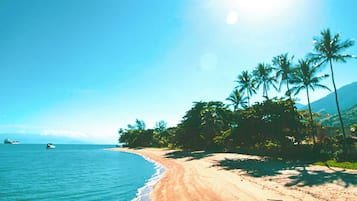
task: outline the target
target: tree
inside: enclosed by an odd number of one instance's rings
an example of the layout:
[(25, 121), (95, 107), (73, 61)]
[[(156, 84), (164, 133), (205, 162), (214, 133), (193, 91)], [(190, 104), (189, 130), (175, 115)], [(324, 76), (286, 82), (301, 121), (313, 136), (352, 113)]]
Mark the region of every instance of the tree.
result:
[(327, 74), (319, 76), (317, 75), (319, 68), (319, 66), (312, 66), (311, 64), (311, 60), (306, 59), (302, 59), (300, 60), (299, 60), (297, 68), (294, 70), (294, 74), (292, 79), (289, 81), (297, 86), (291, 87), (291, 91), (295, 92), (295, 95), (299, 94), (302, 89), (305, 89), (308, 102), (308, 106), (310, 117), (310, 126), (312, 131), (313, 129), (313, 140), (315, 145), (316, 143), (316, 130), (314, 129), (313, 122), (313, 116), (311, 108), (310, 99), (310, 94), (309, 89), (313, 90), (314, 92), (315, 88), (317, 88), (330, 89), (325, 86), (319, 83), (324, 79), (329, 76)]
[(161, 132), (166, 130), (167, 128), (167, 123), (165, 121), (161, 120), (162, 121), (156, 122), (155, 127), (155, 131)]
[(337, 108), (340, 124), (341, 130), (343, 134), (344, 140), (346, 139), (346, 135), (339, 105), (339, 101), (335, 83), (335, 79), (334, 74), (332, 63), (333, 61), (338, 62), (346, 62), (346, 58), (347, 59), (356, 57), (355, 56), (348, 54), (343, 53), (343, 51), (350, 47), (354, 45), (354, 41), (350, 40), (341, 41), (339, 33), (333, 36), (332, 36), (329, 28), (325, 30), (321, 31), (321, 37), (315, 37), (313, 41), (315, 53), (311, 53), (310, 56), (321, 64), (325, 64), (328, 63), (330, 68), (332, 82), (334, 90), (336, 106)]
[(128, 127), (129, 129), (134, 130), (145, 130), (145, 128), (146, 126), (144, 121), (142, 120), (136, 119), (135, 123), (134, 125), (130, 125), (129, 123)]
[(288, 53), (284, 53), (286, 54), (283, 54), (273, 57), (272, 62), (275, 67), (274, 69), (276, 70), (276, 78), (280, 78), (280, 80), (279, 91), (280, 91), (283, 84), (285, 83), (286, 84), (287, 92), (285, 93), (291, 100), (291, 92), (289, 86), (289, 82), (292, 72), (292, 61), (294, 57), (295, 56), (293, 56), (289, 58)]
[(184, 148), (193, 149), (197, 150), (200, 149), (209, 149), (216, 148), (217, 144), (216, 144), (214, 139), (218, 136), (222, 135), (222, 132), (229, 129), (231, 117), (230, 116), (232, 112), (222, 102), (213, 101), (209, 102), (195, 102), (193, 107), (187, 112), (182, 121), (178, 126), (176, 134), (176, 140), (178, 145)]
[(257, 88), (259, 88), (262, 84), (263, 88), (263, 97), (266, 97), (264, 98), (269, 99), (268, 95), (268, 91), (271, 85), (272, 86), (276, 89), (276, 87), (274, 83), (276, 81), (275, 77), (271, 76), (271, 75), (273, 68), (267, 64), (261, 63), (259, 63), (257, 67), (254, 69), (253, 74), (254, 77), (257, 81)]
[(156, 122), (153, 135), (153, 144), (159, 146), (168, 146), (169, 140), (169, 133), (167, 127), (167, 123), (165, 121), (161, 120), (162, 121)]
[(124, 143), (128, 146), (130, 147), (147, 146), (151, 146), (153, 141), (153, 135), (154, 131), (153, 129), (149, 129), (145, 130), (145, 125), (144, 121), (136, 119), (136, 121), (134, 125), (129, 124), (127, 129), (119, 129), (118, 134), (119, 132), (119, 141), (120, 143)]
[(242, 74), (238, 75), (238, 77), (236, 81), (238, 84), (237, 88), (239, 88), (239, 92), (245, 92), (247, 96), (248, 102), (248, 106), (250, 106), (250, 98), (253, 94), (257, 93), (256, 92), (255, 82), (252, 75), (247, 71), (243, 71)]
[(259, 144), (264, 146), (267, 142), (271, 142), (279, 146), (281, 149), (286, 150), (297, 142), (299, 144), (305, 136), (300, 131), (303, 125), (300, 121), (300, 116), (297, 110), (294, 106), (294, 101), (290, 99), (285, 100), (281, 99), (268, 99), (260, 103), (257, 103), (247, 109), (240, 111), (240, 115), (238, 121), (238, 125), (235, 139), (240, 145), (247, 147)]
[(240, 90), (234, 89), (233, 91), (226, 100), (230, 101), (232, 103), (229, 105), (232, 105), (234, 109), (234, 111), (237, 111), (239, 108), (240, 105), (242, 108), (246, 108), (247, 107), (246, 102), (247, 104), (246, 98), (247, 100), (247, 97), (243, 97), (241, 92), (238, 91)]
[(229, 129), (230, 127), (231, 113), (228, 109), (226, 105), (221, 102), (217, 101), (210, 101), (212, 102), (208, 102), (206, 107), (201, 112), (201, 135), (205, 137), (204, 138), (206, 141), (205, 147), (209, 149), (213, 148), (217, 148), (217, 146), (215, 142), (215, 138), (222, 135), (222, 132)]

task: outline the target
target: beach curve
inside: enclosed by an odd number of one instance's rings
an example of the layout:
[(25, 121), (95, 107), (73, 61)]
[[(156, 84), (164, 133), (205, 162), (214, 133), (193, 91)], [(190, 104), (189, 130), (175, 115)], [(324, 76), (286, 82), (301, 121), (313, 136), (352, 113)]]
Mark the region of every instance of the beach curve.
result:
[[(346, 170), (334, 169), (318, 166), (292, 166), (288, 168), (282, 168), (274, 174), (270, 174), (255, 176), (247, 173), (247, 169), (229, 167), (225, 166), (224, 162), (245, 161), (264, 161), (265, 159), (261, 157), (230, 153), (224, 153), (196, 154), (186, 155), (173, 150), (152, 148), (135, 149), (121, 148), (114, 148), (110, 150), (114, 150), (139, 154), (152, 160), (160, 164), (165, 168), (165, 172), (159, 181), (154, 186), (150, 195), (150, 200), (156, 201), (165, 200), (213, 200), (217, 201), (222, 200), (306, 200), (354, 200), (357, 196), (357, 186), (355, 182), (350, 182), (346, 185), (347, 182), (336, 177), (336, 180), (318, 183), (311, 185), (304, 185), (305, 180), (301, 180), (301, 172), (309, 172), (313, 173), (318, 172), (324, 176), (329, 175), (334, 175), (338, 174), (353, 179), (357, 178), (357, 170)], [(264, 164), (267, 168), (271, 168), (271, 166)]]

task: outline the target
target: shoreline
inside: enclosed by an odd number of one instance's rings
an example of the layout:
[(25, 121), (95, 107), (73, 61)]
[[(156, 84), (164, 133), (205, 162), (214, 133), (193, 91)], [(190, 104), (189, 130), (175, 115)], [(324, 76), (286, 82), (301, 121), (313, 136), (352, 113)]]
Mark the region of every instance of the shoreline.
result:
[(154, 166), (155, 173), (145, 182), (144, 186), (141, 187), (137, 189), (136, 197), (131, 200), (132, 201), (150, 201), (150, 195), (152, 192), (154, 185), (161, 179), (164, 174), (166, 169), (163, 165), (152, 159), (148, 157), (143, 154), (136, 152), (132, 149), (125, 148), (121, 148), (115, 147), (117, 148), (106, 148), (106, 150), (123, 152), (131, 154), (139, 155), (140, 156), (145, 160), (153, 164)]
[(354, 200), (357, 196), (357, 170), (344, 170), (337, 168), (331, 168), (320, 166), (314, 166), (307, 164), (298, 164), (281, 161), (269, 161), (268, 158), (232, 153), (181, 152), (167, 149), (149, 148), (138, 149), (118, 148), (113, 148), (109, 150), (126, 152), (138, 154), (161, 165), (165, 170), (158, 181), (154, 183), (150, 193), (150, 200), (156, 201), (163, 200), (285, 200)]
[(154, 174), (152, 176), (144, 185), (144, 186), (138, 189), (137, 192), (136, 197), (131, 201), (150, 201), (150, 195), (152, 191), (155, 184), (161, 179), (165, 172), (165, 167), (159, 163), (139, 153), (128, 152), (126, 153), (131, 153), (139, 155), (145, 159), (146, 160), (154, 164), (154, 169), (156, 170)]

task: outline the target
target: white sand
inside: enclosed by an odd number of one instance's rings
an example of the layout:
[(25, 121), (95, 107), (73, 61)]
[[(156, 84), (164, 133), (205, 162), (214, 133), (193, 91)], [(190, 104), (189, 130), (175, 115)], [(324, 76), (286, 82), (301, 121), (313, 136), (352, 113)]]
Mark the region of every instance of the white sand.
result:
[(198, 153), (187, 155), (170, 150), (149, 148), (139, 149), (116, 148), (112, 150), (122, 151), (141, 154), (159, 163), (165, 167), (166, 171), (161, 179), (154, 187), (150, 197), (153, 201), (173, 200), (177, 201), (200, 200), (224, 201), (237, 200), (333, 200), (357, 200), (357, 170), (344, 170), (336, 168), (330, 168), (319, 166), (308, 166), (301, 164), (290, 163), (279, 161), (270, 161), (260, 157), (239, 154), (227, 153), (216, 153), (212, 154)]

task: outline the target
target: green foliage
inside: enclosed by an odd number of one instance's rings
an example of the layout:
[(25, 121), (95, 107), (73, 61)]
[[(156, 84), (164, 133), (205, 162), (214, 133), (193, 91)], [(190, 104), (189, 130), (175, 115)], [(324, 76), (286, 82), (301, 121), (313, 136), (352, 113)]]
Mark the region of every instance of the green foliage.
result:
[(257, 67), (253, 70), (253, 76), (256, 81), (256, 87), (259, 88), (262, 84), (263, 88), (263, 97), (267, 99), (268, 99), (268, 91), (270, 87), (271, 86), (272, 86), (276, 89), (275, 83), (276, 81), (275, 77), (271, 75), (273, 71), (273, 69), (269, 64), (259, 63)]
[[(307, 137), (305, 142), (308, 143), (309, 143), (313, 136), (313, 133), (319, 131), (317, 130), (321, 129), (321, 126), (316, 119), (317, 119), (321, 116), (320, 115), (319, 113), (311, 113), (312, 115), (312, 122), (311, 119), (310, 114), (308, 110), (300, 110), (299, 113), (300, 117), (300, 121), (303, 125), (303, 126), (300, 131), (300, 133), (304, 134)], [(315, 131), (312, 129), (315, 128)]]
[(251, 146), (257, 143), (264, 144), (268, 141), (273, 142), (283, 148), (297, 144), (298, 144), (307, 136), (305, 136), (299, 132), (303, 126), (300, 121), (300, 116), (297, 110), (294, 106), (294, 102), (291, 100), (285, 100), (282, 99), (278, 100), (266, 100), (261, 103), (257, 103), (251, 107), (241, 111), (239, 115), (238, 126), (236, 133), (237, 137), (234, 139), (239, 140), (240, 145)]
[(128, 125), (128, 129), (119, 129), (119, 135), (120, 135), (119, 139), (119, 143), (123, 143), (130, 147), (148, 146), (152, 145), (154, 129), (149, 129), (145, 130), (145, 125), (144, 121), (136, 119), (136, 121), (134, 125)]
[(314, 88), (321, 88), (328, 89), (327, 87), (319, 83), (329, 75), (324, 75), (320, 76), (316, 74), (319, 72), (319, 66), (312, 66), (312, 64), (311, 60), (307, 59), (300, 59), (299, 62), (298, 66), (295, 68), (293, 76), (290, 82), (295, 85), (291, 90), (295, 92), (295, 95), (299, 93), (302, 89), (305, 89), (308, 102), (308, 106), (310, 117), (310, 123), (311, 129), (313, 136), (314, 142), (316, 145), (316, 128), (313, 123), (313, 118), (311, 106), (310, 99), (309, 89), (314, 90), (316, 89)]
[(338, 33), (334, 35), (331, 33), (330, 29), (326, 29), (322, 31), (321, 30), (320, 37), (314, 37), (314, 53), (311, 53), (310, 56), (313, 59), (324, 64), (324, 63), (328, 63), (333, 61), (338, 62), (346, 62), (346, 60), (350, 58), (354, 58), (354, 56), (349, 54), (344, 53), (343, 51), (353, 46), (354, 44), (354, 40), (350, 40), (350, 39), (342, 41), (340, 37), (341, 35)]
[(188, 111), (184, 117), (181, 123), (178, 125), (177, 130), (175, 137), (176, 143), (179, 147), (190, 149), (210, 149), (214, 148), (218, 146), (220, 141), (216, 137), (221, 135), (224, 131), (229, 129), (232, 112), (221, 102), (196, 102), (191, 110)]
[(164, 121), (160, 121), (158, 122), (157, 122), (154, 130), (153, 137), (153, 145), (155, 146), (162, 147), (166, 147), (169, 145), (171, 134), (172, 129), (168, 128), (167, 127), (167, 123)]
[(315, 162), (314, 165), (317, 165), (331, 167), (336, 167), (350, 169), (357, 169), (357, 162), (348, 162), (350, 161), (339, 162), (333, 159), (332, 160), (328, 160), (324, 162), (318, 161), (320, 162)]
[(288, 53), (284, 53), (286, 54), (283, 54), (273, 57), (272, 62), (274, 66), (274, 70), (276, 70), (276, 78), (280, 78), (280, 80), (279, 91), (280, 91), (283, 84), (286, 83), (286, 87), (287, 91), (286, 91), (285, 95), (289, 96), (290, 99), (292, 99), (291, 97), (291, 93), (289, 85), (289, 82), (291, 78), (293, 72), (292, 65), (292, 61), (294, 57), (295, 56), (293, 56), (289, 58)]
[[(357, 106), (357, 93), (355, 92), (357, 88), (357, 81), (350, 84), (342, 86), (337, 91), (339, 99), (340, 97), (340, 102), (339, 102), (343, 118), (346, 114), (345, 113), (352, 108)], [(326, 114), (336, 115), (337, 119), (338, 118), (336, 105), (335, 100), (335, 93), (331, 93), (329, 94), (323, 98), (313, 102), (311, 105), (313, 110), (317, 112), (318, 111), (320, 111)]]
[(128, 129), (133, 130), (145, 130), (146, 126), (144, 121), (142, 120), (136, 119), (135, 123), (134, 125), (130, 125), (129, 123), (128, 128)]
[(350, 130), (352, 135), (355, 136), (357, 136), (357, 124), (353, 124), (353, 126), (352, 124)]
[[(339, 163), (335, 161), (344, 160), (357, 160), (357, 149), (356, 140), (352, 137), (344, 141), (342, 136), (328, 137), (319, 140), (317, 144), (312, 145), (309, 140), (311, 134), (315, 135), (320, 125), (314, 120), (320, 115), (312, 112), (309, 97), (309, 91), (318, 88), (328, 88), (320, 84), (321, 80), (327, 77), (327, 75), (320, 76), (316, 75), (320, 72), (320, 66), (312, 62), (330, 63), (332, 73), (332, 61), (342, 61), (353, 56), (339, 53), (339, 51), (352, 46), (354, 42), (346, 41), (339, 41), (339, 34), (331, 38), (329, 30), (322, 31), (323, 38), (315, 41), (315, 54), (311, 54), (309, 59), (300, 59), (297, 67), (292, 69), (292, 62), (293, 56), (289, 58), (287, 54), (277, 55), (272, 61), (275, 68), (260, 62), (253, 72), (244, 71), (236, 78), (237, 86), (226, 100), (231, 101), (234, 111), (229, 110), (228, 106), (219, 101), (201, 102), (194, 102), (193, 107), (187, 111), (180, 124), (175, 127), (167, 128), (166, 122), (162, 121), (157, 122), (154, 129), (146, 129), (144, 121), (137, 119), (134, 125), (128, 125), (128, 129), (119, 129), (119, 142), (131, 147), (146, 146), (154, 146), (195, 150), (216, 150), (248, 152), (292, 159), (303, 159), (312, 161), (333, 159), (332, 166), (343, 164), (343, 167), (354, 168), (356, 163)], [(286, 86), (288, 99), (268, 99), (268, 91), (271, 86), (275, 88), (276, 79), (280, 79), (279, 91), (284, 82)], [(309, 107), (308, 111), (297, 111), (291, 92), (297, 94), (302, 90), (306, 90)], [(251, 106), (250, 101), (251, 96), (255, 94), (259, 86), (263, 86), (263, 95), (266, 99)], [(356, 135), (357, 126), (356, 121), (352, 121), (351, 132)], [(356, 116), (354, 112), (350, 115)], [(249, 105), (246, 105), (246, 98)]]
[[(348, 138), (344, 141), (343, 134), (339, 134), (339, 135), (331, 137), (326, 137), (319, 143), (317, 147), (318, 153), (319, 154), (318, 158), (324, 160), (333, 159), (339, 161), (357, 161), (357, 142), (356, 140), (352, 138)], [(344, 152), (344, 148), (346, 149)], [(344, 144), (345, 141), (345, 146)]]
[(337, 110), (340, 123), (340, 127), (342, 131), (343, 137), (346, 140), (346, 135), (343, 121), (340, 109), (338, 96), (335, 82), (333, 66), (332, 65), (333, 62), (346, 62), (346, 60), (350, 58), (354, 58), (355, 56), (342, 52), (354, 45), (354, 40), (348, 40), (342, 41), (339, 33), (334, 35), (331, 34), (330, 29), (327, 29), (320, 32), (320, 37), (314, 38), (314, 51), (316, 52), (310, 54), (310, 57), (316, 61), (320, 62), (321, 65), (328, 63), (330, 67), (331, 77), (332, 83), (334, 90), (336, 105)]
[(325, 137), (322, 143), (319, 144), (319, 149), (320, 157), (318, 158), (325, 159), (331, 159), (339, 160), (341, 156), (342, 152), (342, 142), (343, 138), (342, 135), (337, 135), (339, 136), (331, 137)]
[[(346, 126), (352, 126), (356, 121), (357, 123), (357, 105), (354, 106), (342, 112), (342, 117), (343, 121)], [(323, 126), (335, 127), (339, 127), (340, 125), (338, 114), (331, 115), (327, 114), (323, 114), (319, 121)]]
[(250, 106), (250, 97), (254, 94), (256, 93), (256, 82), (254, 78), (253, 80), (253, 75), (247, 71), (243, 71), (239, 76), (238, 74), (237, 80), (234, 81), (238, 83), (237, 89), (238, 88), (239, 88), (239, 92), (242, 93), (243, 93), (247, 96), (248, 102), (248, 106)]
[(242, 93), (240, 92), (236, 89), (233, 90), (233, 91), (226, 100), (230, 101), (232, 103), (229, 105), (233, 106), (233, 107), (235, 111), (239, 109), (239, 107), (246, 108), (247, 106), (247, 100), (246, 102), (247, 97), (243, 97)]

